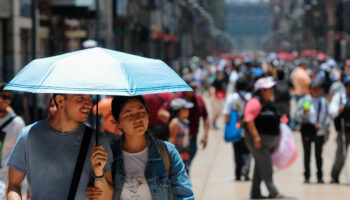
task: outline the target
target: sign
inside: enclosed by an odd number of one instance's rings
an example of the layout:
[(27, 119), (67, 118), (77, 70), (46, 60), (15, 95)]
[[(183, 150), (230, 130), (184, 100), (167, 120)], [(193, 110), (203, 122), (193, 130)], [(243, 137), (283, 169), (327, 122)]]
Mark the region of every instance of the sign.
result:
[(68, 38), (85, 38), (87, 36), (87, 32), (84, 30), (73, 30), (69, 31), (65, 31), (65, 36)]

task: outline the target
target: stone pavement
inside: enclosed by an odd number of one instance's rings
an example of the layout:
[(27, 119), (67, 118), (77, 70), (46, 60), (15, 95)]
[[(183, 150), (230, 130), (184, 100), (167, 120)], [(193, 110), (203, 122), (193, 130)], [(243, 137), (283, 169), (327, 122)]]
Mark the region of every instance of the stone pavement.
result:
[[(190, 176), (196, 199), (201, 200), (216, 200), (249, 199), (251, 182), (234, 182), (234, 168), (232, 144), (225, 143), (223, 139), (223, 131), (210, 130), (209, 143), (205, 150), (200, 147), (193, 163)], [(330, 138), (325, 145), (323, 153), (324, 163), (324, 179), (326, 184), (316, 184), (316, 168), (314, 156), (312, 158), (312, 171), (311, 184), (303, 184), (303, 154), (300, 134), (296, 131), (294, 134), (297, 144), (299, 154), (295, 163), (287, 169), (283, 170), (274, 170), (274, 180), (276, 185), (280, 192), (291, 199), (306, 199), (310, 200), (331, 199), (350, 199), (350, 156), (348, 156), (346, 165), (342, 172), (340, 179), (341, 185), (328, 184), (330, 180), (330, 173), (335, 154), (336, 143), (335, 141), (336, 133), (332, 131)], [(267, 191), (263, 183), (263, 194), (268, 195)], [(252, 161), (252, 169), (254, 165)], [(253, 171), (251, 170), (251, 177)]]

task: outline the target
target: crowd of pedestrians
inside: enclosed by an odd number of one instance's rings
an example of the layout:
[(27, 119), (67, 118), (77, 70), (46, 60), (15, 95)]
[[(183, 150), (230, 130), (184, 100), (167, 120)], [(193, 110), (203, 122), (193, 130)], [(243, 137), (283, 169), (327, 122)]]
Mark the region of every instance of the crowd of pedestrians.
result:
[[(349, 66), (338, 65), (333, 59), (319, 60), (312, 57), (289, 60), (271, 59), (265, 56), (240, 56), (226, 59), (208, 57), (197, 62), (197, 66), (189, 64), (183, 71), (183, 79), (193, 90), (174, 94), (168, 93), (129, 97), (117, 96), (103, 96), (97, 107), (93, 105), (94, 97), (87, 95), (59, 94), (34, 96), (1, 90), (6, 84), (1, 84), (0, 97), (0, 136), (1, 164), (0, 195), (5, 198), (6, 181), (8, 184), (7, 197), (17, 199), (21, 197), (21, 186), (26, 176), (31, 186), (29, 190), (32, 199), (64, 199), (71, 194), (71, 183), (75, 176), (74, 168), (78, 165), (76, 161), (82, 142), (87, 140), (87, 159), (76, 187), (76, 199), (131, 199), (135, 198), (150, 199), (158, 198), (163, 199), (194, 199), (189, 177), (192, 163), (199, 145), (203, 148), (207, 146), (210, 137), (209, 130), (223, 131), (232, 117), (232, 110), (237, 113), (236, 129), (242, 130), (242, 138), (232, 143), (233, 159), (235, 165), (234, 176), (235, 181), (252, 181), (250, 197), (254, 199), (264, 198), (260, 188), (262, 181), (266, 186), (270, 198), (284, 198), (282, 194), (277, 188), (273, 179), (273, 169), (272, 154), (279, 144), (280, 123), (288, 123), (291, 129), (300, 132), (303, 146), (304, 168), (304, 178), (306, 185), (312, 180), (311, 147), (314, 142), (317, 171), (316, 175), (317, 183), (329, 182), (339, 184), (339, 176), (344, 165), (347, 151), (350, 141), (350, 73)], [(331, 172), (323, 172), (322, 147), (327, 140), (333, 123), (337, 132), (337, 147), (334, 164)], [(88, 124), (95, 126), (97, 110), (101, 118), (99, 146), (94, 145), (96, 134)], [(324, 173), (330, 173), (332, 180), (323, 180)], [(210, 104), (206, 105), (203, 98), (208, 98)], [(254, 163), (253, 175), (249, 170)], [(33, 108), (38, 110), (34, 116)]]

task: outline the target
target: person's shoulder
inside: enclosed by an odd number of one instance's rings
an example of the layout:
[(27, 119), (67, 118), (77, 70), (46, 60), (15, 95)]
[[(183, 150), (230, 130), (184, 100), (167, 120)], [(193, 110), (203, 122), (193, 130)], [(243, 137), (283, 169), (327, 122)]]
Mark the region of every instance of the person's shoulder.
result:
[(170, 155), (176, 151), (177, 151), (175, 145), (167, 141), (159, 140), (160, 141), (164, 143), (166, 147), (169, 154)]
[(21, 132), (19, 136), (19, 137), (23, 138), (27, 138), (29, 135), (34, 134), (39, 130), (43, 128), (47, 122), (47, 120), (41, 120), (43, 121), (38, 121), (24, 127)]
[(25, 127), (25, 123), (23, 119), (21, 119), (23, 118), (17, 115), (15, 115), (15, 119), (14, 117), (13, 121), (16, 127), (23, 127), (21, 128)]

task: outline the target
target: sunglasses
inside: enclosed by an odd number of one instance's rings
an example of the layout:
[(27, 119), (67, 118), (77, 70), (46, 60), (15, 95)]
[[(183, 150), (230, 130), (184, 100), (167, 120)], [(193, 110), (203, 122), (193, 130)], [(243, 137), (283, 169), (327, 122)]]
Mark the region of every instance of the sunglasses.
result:
[(11, 100), (12, 98), (12, 97), (8, 95), (0, 94), (0, 98), (4, 100)]

